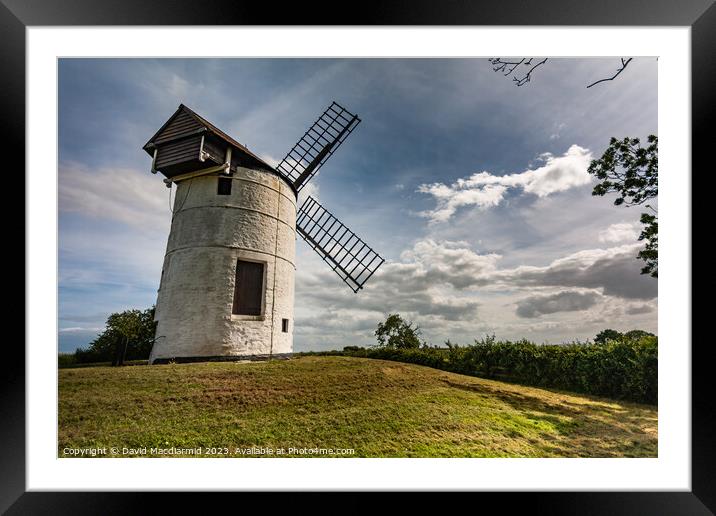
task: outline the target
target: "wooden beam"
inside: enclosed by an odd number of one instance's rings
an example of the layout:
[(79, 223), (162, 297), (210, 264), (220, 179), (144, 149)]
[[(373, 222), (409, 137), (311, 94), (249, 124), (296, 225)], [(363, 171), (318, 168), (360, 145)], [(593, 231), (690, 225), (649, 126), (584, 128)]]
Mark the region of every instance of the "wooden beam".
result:
[(158, 150), (157, 146), (156, 148), (155, 146), (154, 150), (152, 162), (151, 167), (151, 173), (156, 175), (157, 171), (155, 167), (155, 166)]
[(205, 175), (220, 171), (229, 170), (229, 163), (224, 163), (224, 164), (200, 170), (179, 175), (169, 178), (164, 179), (164, 183), (168, 185), (172, 183), (177, 183), (184, 180)]

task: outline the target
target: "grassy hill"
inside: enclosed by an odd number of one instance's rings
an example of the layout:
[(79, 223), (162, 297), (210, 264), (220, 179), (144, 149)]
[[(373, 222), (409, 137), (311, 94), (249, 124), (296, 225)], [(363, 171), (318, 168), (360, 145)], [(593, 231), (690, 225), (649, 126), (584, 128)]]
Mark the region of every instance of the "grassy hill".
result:
[(292, 448), (354, 449), (350, 457), (654, 457), (657, 453), (657, 407), (619, 402), (504, 383), (450, 373), (416, 365), (349, 357), (304, 357), (283, 361), (244, 363), (211, 363), (113, 368), (103, 367), (59, 370), (59, 457), (69, 456), (65, 448), (117, 448), (119, 456), (160, 456), (150, 448), (201, 448), (200, 455), (211, 455), (211, 446), (222, 456), (238, 457), (251, 447), (283, 448), (287, 456), (312, 456)]

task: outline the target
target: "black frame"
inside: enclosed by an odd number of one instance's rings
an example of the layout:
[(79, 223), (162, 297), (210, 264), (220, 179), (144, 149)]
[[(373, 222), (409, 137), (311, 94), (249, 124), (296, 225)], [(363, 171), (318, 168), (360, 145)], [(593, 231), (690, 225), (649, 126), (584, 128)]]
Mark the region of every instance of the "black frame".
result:
[[(229, 0), (217, 0), (209, 3), (186, 0), (69, 0), (61, 2), (50, 0), (0, 0), (0, 61), (4, 69), (0, 75), (1, 143), (4, 158), (13, 162), (13, 170), (24, 170), (25, 124), (25, 30), (27, 26), (50, 25), (281, 25), (344, 25), (627, 25), (692, 26), (692, 170), (703, 170), (698, 177), (699, 189), (692, 189), (693, 206), (708, 206), (707, 193), (711, 192), (713, 161), (708, 129), (714, 125), (716, 70), (713, 39), (716, 35), (716, 8), (711, 0), (604, 0), (597, 2), (585, 0), (508, 0), (473, 2), (454, 0), (435, 2), (428, 0), (363, 2), (345, 7), (347, 15), (329, 16), (336, 11), (335, 3), (284, 3), (279, 10), (267, 3)], [(692, 492), (600, 493), (493, 493), (471, 494), (470, 504), (499, 502), (502, 510), (522, 507), (534, 514), (708, 514), (716, 510), (716, 474), (714, 451), (716, 433), (711, 361), (707, 359), (711, 342), (694, 338), (705, 334), (707, 303), (693, 303), (692, 388)], [(160, 501), (163, 512), (195, 506), (206, 512), (207, 505), (249, 495), (245, 493), (228, 494), (205, 493), (192, 496), (187, 493), (25, 493), (25, 351), (12, 339), (4, 349), (3, 394), (0, 402), (2, 457), (0, 461), (0, 510), (13, 514), (144, 514), (149, 501)], [(710, 253), (692, 253), (692, 269), (707, 272), (713, 266)], [(19, 182), (20, 192), (26, 190), (19, 174), (5, 174)], [(282, 501), (292, 504), (307, 497), (293, 495)], [(363, 501), (349, 502), (345, 507), (367, 508)], [(715, 283), (710, 280), (697, 282), (700, 290)], [(413, 494), (410, 498), (424, 505), (424, 496)], [(267, 494), (253, 494), (266, 504)], [(271, 494), (270, 503), (276, 508), (277, 497)], [(325, 494), (319, 494), (321, 503), (325, 504)], [(695, 225), (700, 218), (692, 216)]]

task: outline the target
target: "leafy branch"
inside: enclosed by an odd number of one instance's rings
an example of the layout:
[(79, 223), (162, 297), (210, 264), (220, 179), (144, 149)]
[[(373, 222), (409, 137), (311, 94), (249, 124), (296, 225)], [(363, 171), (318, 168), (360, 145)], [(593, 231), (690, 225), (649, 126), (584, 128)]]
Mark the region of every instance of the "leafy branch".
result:
[(609, 146), (600, 159), (592, 160), (587, 171), (601, 181), (593, 189), (592, 195), (603, 196), (609, 193), (618, 193), (613, 204), (628, 206), (642, 205), (653, 213), (641, 213), (640, 221), (644, 226), (637, 240), (645, 242), (645, 247), (638, 253), (637, 258), (643, 260), (646, 264), (640, 272), (658, 278), (658, 214), (655, 208), (645, 202), (658, 196), (658, 137), (651, 134), (648, 138), (649, 146), (641, 147), (639, 138), (625, 138), (621, 140), (611, 137)]
[(608, 193), (618, 193), (619, 195), (614, 201), (615, 205), (633, 206), (642, 204), (658, 195), (658, 137), (651, 134), (648, 138), (648, 147), (641, 147), (639, 138), (625, 138), (621, 140), (611, 138), (609, 147), (600, 159), (592, 161), (588, 169), (589, 173), (597, 177), (601, 182), (594, 187), (593, 195), (603, 196)]

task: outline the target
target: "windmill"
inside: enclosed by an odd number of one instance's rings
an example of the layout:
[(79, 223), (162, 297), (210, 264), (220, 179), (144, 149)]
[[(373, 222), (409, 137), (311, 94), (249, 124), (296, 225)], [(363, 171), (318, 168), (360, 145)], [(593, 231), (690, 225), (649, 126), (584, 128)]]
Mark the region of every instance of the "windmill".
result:
[(358, 293), (384, 261), (382, 257), (314, 198), (309, 195), (297, 210), (298, 194), (360, 123), (360, 119), (334, 101), (308, 129), (276, 167), (272, 166), (182, 103), (143, 148), (152, 158), (151, 173), (161, 172), (168, 187), (176, 186), (170, 230), (155, 311), (157, 331), (149, 362), (217, 360), (286, 355), (292, 351), (293, 337), (295, 252), (296, 234), (300, 235), (354, 293)]

